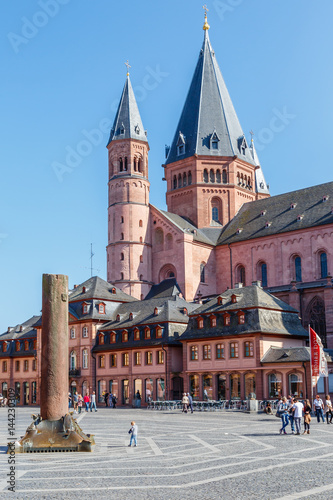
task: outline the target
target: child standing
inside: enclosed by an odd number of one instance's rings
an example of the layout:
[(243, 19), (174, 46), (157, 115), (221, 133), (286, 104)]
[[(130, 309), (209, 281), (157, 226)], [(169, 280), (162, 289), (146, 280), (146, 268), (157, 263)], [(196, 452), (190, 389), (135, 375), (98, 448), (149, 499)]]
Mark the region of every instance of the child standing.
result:
[(137, 437), (138, 427), (133, 420), (131, 423), (131, 427), (129, 431), (130, 435), (131, 433), (130, 444), (127, 446), (131, 447), (132, 443), (132, 441), (134, 441), (134, 445), (136, 448), (137, 444)]

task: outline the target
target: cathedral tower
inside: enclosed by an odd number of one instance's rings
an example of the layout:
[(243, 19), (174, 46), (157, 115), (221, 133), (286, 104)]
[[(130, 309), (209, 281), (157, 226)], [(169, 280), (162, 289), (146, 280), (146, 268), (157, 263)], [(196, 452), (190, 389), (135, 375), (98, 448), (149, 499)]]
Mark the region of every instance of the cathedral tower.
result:
[[(166, 198), (168, 211), (190, 219), (199, 228), (203, 227), (224, 225), (232, 219), (243, 203), (270, 196), (253, 145), (249, 148), (225, 84), (209, 39), (207, 18), (205, 15), (204, 40), (190, 87), (174, 138), (165, 162), (165, 177), (167, 181), (167, 191)], [(260, 184), (260, 194), (256, 188)], [(257, 177), (260, 173), (259, 183)]]
[(128, 73), (126, 81), (109, 139), (108, 148), (109, 177), (108, 186), (108, 235), (107, 258), (107, 280), (125, 292), (139, 299), (144, 297), (148, 293), (151, 283), (151, 241), (149, 225), (149, 200), (148, 159), (149, 146)]

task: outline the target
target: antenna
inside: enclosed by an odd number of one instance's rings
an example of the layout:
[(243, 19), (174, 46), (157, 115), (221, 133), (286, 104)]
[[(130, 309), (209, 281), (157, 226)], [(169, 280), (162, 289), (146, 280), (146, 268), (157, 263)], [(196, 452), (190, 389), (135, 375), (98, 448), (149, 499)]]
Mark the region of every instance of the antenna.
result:
[(93, 275), (93, 260), (94, 252), (93, 254), (92, 242), (91, 244), (91, 251), (90, 255), (91, 263), (91, 278)]

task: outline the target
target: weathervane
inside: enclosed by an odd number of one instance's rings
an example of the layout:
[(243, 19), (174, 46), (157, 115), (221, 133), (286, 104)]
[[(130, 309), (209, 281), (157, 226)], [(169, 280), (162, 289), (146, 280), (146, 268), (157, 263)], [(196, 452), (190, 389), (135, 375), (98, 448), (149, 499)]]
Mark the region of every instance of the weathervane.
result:
[(253, 142), (253, 139), (254, 133), (252, 130), (249, 132), (251, 136), (251, 142)]
[(131, 65), (130, 65), (128, 60), (124, 63), (127, 68), (127, 76), (129, 76), (129, 68), (131, 68)]

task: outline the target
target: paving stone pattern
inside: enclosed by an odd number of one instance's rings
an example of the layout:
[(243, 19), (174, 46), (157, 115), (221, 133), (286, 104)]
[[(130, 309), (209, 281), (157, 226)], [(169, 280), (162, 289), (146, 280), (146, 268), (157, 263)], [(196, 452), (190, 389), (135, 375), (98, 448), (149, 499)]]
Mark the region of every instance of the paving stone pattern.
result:
[[(63, 499), (114, 498), (118, 500), (145, 499), (181, 500), (192, 499), (212, 500), (217, 499), (333, 499), (333, 426), (311, 420), (311, 435), (294, 436), (290, 434), (290, 425), (287, 429), (288, 435), (279, 435), (280, 421), (273, 416), (244, 414), (235, 412), (199, 412), (184, 414), (179, 411), (161, 412), (142, 409), (100, 409), (95, 413), (85, 413), (78, 418), (84, 432), (95, 434), (96, 444), (92, 453), (16, 454), (16, 493), (7, 492), (6, 475), (9, 471), (5, 449), (7, 438), (7, 408), (0, 408), (0, 498), (35, 499)], [(17, 408), (16, 417), (17, 436), (23, 435), (31, 420), (31, 413), (37, 411), (27, 408)], [(128, 448), (130, 422), (133, 418), (139, 426), (138, 447)]]

